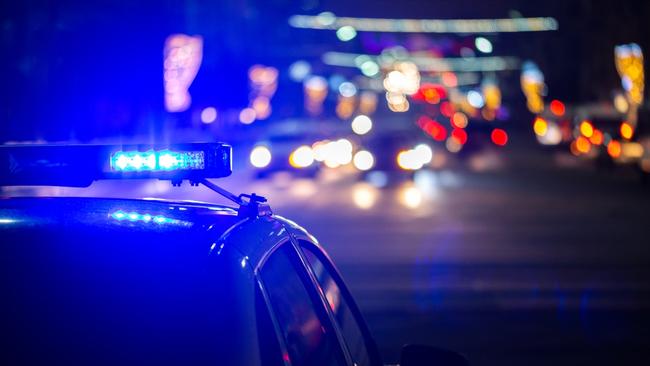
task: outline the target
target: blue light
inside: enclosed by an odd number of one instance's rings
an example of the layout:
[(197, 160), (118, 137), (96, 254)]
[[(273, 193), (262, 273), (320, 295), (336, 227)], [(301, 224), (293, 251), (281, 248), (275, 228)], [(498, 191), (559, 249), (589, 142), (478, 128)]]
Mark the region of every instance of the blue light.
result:
[(184, 170), (200, 170), (205, 168), (205, 159), (203, 151), (192, 151), (176, 152), (168, 150), (156, 151), (151, 150), (146, 152), (132, 151), (122, 151), (112, 154), (110, 161), (112, 171), (161, 171)]
[(118, 210), (108, 215), (113, 219), (121, 222), (127, 220), (133, 223), (139, 223), (161, 225), (166, 225), (170, 224), (173, 225), (190, 226), (193, 224), (190, 222), (167, 217), (163, 215), (154, 215), (147, 213), (139, 213), (134, 211), (126, 212), (123, 210)]
[(122, 221), (126, 216), (126, 214), (124, 212), (120, 211), (116, 211), (111, 215), (114, 219)]

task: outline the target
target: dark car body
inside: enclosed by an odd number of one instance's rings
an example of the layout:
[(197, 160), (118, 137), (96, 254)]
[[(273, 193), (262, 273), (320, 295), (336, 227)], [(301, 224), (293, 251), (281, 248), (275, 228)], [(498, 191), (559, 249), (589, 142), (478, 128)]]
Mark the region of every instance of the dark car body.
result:
[(337, 271), (316, 240), (297, 224), (278, 216), (244, 217), (231, 208), (209, 204), (160, 201), (87, 198), (0, 198), (0, 267), (2, 271), (0, 313), (1, 344), (0, 365), (63, 364), (69, 365), (108, 364), (329, 365), (380, 365), (381, 361), (375, 345), (355, 303)]

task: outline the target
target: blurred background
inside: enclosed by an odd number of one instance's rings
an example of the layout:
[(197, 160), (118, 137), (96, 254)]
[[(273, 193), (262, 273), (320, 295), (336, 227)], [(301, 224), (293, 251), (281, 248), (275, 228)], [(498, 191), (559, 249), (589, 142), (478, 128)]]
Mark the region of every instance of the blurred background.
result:
[[(641, 364), (650, 362), (650, 116), (644, 71), (648, 69), (650, 3), (641, 1), (446, 1), (243, 0), (228, 2), (166, 0), (134, 2), (108, 1), (37, 1), (3, 2), (0, 6), (0, 143), (147, 143), (223, 141), (234, 145), (234, 175), (219, 182), (231, 190), (267, 195), (275, 212), (293, 219), (314, 233), (333, 257), (356, 297), (387, 363), (397, 361), (402, 343), (422, 343), (451, 348), (466, 354), (475, 365)], [(4, 188), (4, 195), (59, 195), (186, 199), (223, 202), (209, 190), (154, 181), (98, 182), (88, 189), (54, 188)]]

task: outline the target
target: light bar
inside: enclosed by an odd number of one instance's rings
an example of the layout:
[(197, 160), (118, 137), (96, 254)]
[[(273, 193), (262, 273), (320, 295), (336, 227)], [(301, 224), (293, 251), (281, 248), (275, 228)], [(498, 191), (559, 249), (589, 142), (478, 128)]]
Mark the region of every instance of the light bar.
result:
[(346, 26), (353, 27), (356, 31), (377, 32), (418, 33), (436, 33), (477, 34), (527, 32), (553, 31), (558, 30), (558, 21), (552, 17), (508, 18), (494, 19), (402, 19), (370, 18), (338, 17), (330, 13), (325, 13), (317, 16), (301, 15), (294, 15), (289, 18), (289, 25), (295, 28), (329, 30), (336, 30)]
[[(515, 57), (500, 57), (496, 56), (467, 58), (437, 58), (426, 56), (417, 56), (411, 55), (404, 61), (412, 61), (421, 71), (442, 72), (450, 71), (459, 72), (493, 72), (500, 71), (515, 70), (520, 68), (520, 60)], [(384, 67), (391, 65), (395, 60), (389, 57), (354, 53), (332, 52), (325, 52), (322, 57), (323, 63), (332, 66), (357, 68), (356, 60), (362, 57), (371, 60)]]
[(10, 145), (0, 146), (0, 185), (35, 185), (88, 186), (95, 180), (110, 179), (155, 179), (170, 180), (175, 183), (187, 180), (194, 182), (207, 178), (218, 178), (228, 176), (232, 173), (231, 146), (221, 143), (191, 143), (164, 146), (152, 145), (74, 145), (70, 146), (60, 145)]
[(167, 150), (157, 151), (152, 151), (143, 152), (135, 151), (121, 151), (114, 153), (111, 157), (111, 169), (114, 171), (162, 171), (185, 170), (200, 170), (205, 168), (205, 156), (203, 151), (198, 151), (176, 152)]

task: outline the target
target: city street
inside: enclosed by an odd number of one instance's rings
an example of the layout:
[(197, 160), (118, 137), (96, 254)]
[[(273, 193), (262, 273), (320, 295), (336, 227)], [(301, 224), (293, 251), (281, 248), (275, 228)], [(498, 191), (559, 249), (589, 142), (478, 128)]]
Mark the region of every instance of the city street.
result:
[(377, 207), (366, 212), (351, 206), (352, 188), (343, 186), (326, 186), (315, 189), (315, 198), (301, 200), (285, 206), (275, 205), (277, 212), (295, 218), (314, 232), (335, 260), (357, 298), (386, 358), (394, 361), (398, 359), (400, 345), (408, 342), (438, 345), (463, 352), (477, 365), (617, 364), (649, 358), (650, 300), (650, 243), (646, 242), (650, 196), (633, 180), (614, 180), (587, 167), (556, 168), (542, 160), (537, 164), (514, 160), (506, 171), (488, 173), (448, 172), (433, 198), (413, 212), (390, 199), (397, 194), (394, 190), (383, 191)]
[[(106, 364), (155, 364), (148, 349), (131, 343), (133, 358), (121, 344), (130, 336), (157, 346), (156, 337), (179, 340), (219, 358), (217, 364), (329, 366), (335, 363), (357, 366), (418, 366), (435, 359), (436, 366), (459, 366), (437, 354), (414, 353), (416, 360), (400, 356), (404, 344), (427, 345), (460, 352), (475, 366), (650, 365), (650, 98), (645, 83), (650, 64), (650, 1), (342, 1), (334, 0), (99, 2), (33, 1), (0, 4), (0, 69), (5, 70), (0, 109), (0, 259), (5, 259), (2, 304), (8, 306), (0, 327), (5, 347), (0, 353), (0, 364), (95, 364), (110, 354), (130, 360)], [(191, 311), (177, 311), (172, 302), (144, 295), (130, 282), (156, 277), (146, 268), (127, 276), (120, 261), (143, 262), (120, 254), (107, 259), (106, 281), (77, 291), (72, 285), (99, 267), (83, 259), (82, 273), (38, 290), (30, 283), (66, 275), (69, 260), (105, 253), (87, 249), (114, 247), (128, 251), (145, 244), (171, 244), (173, 265), (183, 255), (205, 261), (204, 246), (230, 262), (210, 285), (224, 287), (201, 295), (218, 296), (219, 311), (204, 300), (191, 300)], [(283, 221), (256, 207), (254, 194), (267, 198), (272, 214), (295, 222), (320, 241), (349, 288), (381, 353), (362, 347), (371, 343), (360, 319), (346, 306), (326, 270), (281, 245), (297, 239)], [(68, 320), (46, 296), (62, 301), (61, 309), (75, 309), (95, 292), (115, 287), (114, 301), (124, 305), (123, 314), (108, 308), (108, 327)], [(150, 329), (139, 308), (160, 310), (155, 326), (202, 326), (210, 331)], [(183, 270), (171, 281), (181, 283), (182, 274), (201, 293), (206, 276)], [(189, 300), (156, 278), (152, 287), (175, 299)], [(182, 316), (201, 314), (193, 304), (203, 305), (211, 313), (192, 324)], [(49, 325), (59, 322), (76, 340), (68, 342)], [(43, 242), (67, 255), (51, 256), (40, 250)], [(207, 360), (190, 349), (194, 361), (178, 356), (188, 366)], [(101, 313), (111, 300), (82, 309)], [(214, 315), (227, 317), (215, 326), (205, 320)], [(181, 356), (182, 347), (155, 346)], [(169, 273), (162, 259), (155, 260), (145, 258)], [(133, 293), (150, 304), (135, 306)], [(60, 360), (46, 352), (36, 355), (45, 344)], [(222, 206), (245, 207), (236, 213)], [(120, 320), (129, 326), (113, 328)]]

